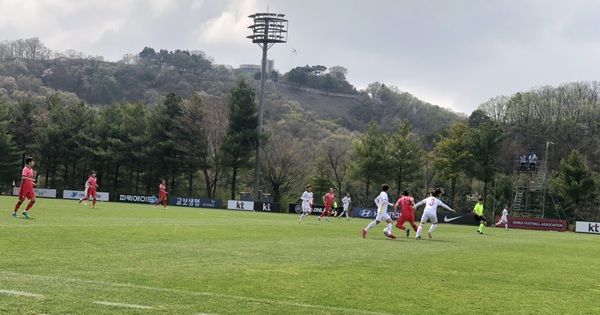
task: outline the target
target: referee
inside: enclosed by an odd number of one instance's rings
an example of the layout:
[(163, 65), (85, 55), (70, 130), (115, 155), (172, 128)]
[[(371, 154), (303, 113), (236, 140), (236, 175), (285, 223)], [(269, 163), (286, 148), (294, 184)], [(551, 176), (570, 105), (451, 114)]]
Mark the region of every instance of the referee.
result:
[(479, 198), (478, 201), (473, 210), (473, 212), (475, 216), (475, 220), (479, 222), (480, 223), (479, 227), (477, 231), (479, 234), (483, 234), (483, 230), (487, 223), (485, 218), (483, 214), (484, 209), (483, 208), (483, 198)]

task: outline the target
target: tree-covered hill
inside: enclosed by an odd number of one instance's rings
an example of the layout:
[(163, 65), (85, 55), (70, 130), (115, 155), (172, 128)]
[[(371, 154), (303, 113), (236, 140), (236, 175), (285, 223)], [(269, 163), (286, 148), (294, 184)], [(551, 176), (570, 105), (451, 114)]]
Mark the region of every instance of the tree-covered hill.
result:
[[(74, 102), (78, 99), (90, 105), (107, 106), (119, 101), (138, 102), (150, 106), (160, 104), (167, 93), (174, 92), (185, 99), (199, 92), (218, 97), (225, 96), (244, 74), (228, 66), (215, 64), (210, 57), (199, 51), (176, 50), (170, 51), (145, 47), (136, 55), (126, 56), (118, 62), (106, 62), (100, 57), (87, 57), (79, 53), (50, 53), (41, 42), (31, 39), (0, 43), (0, 100), (13, 104), (26, 97), (41, 102), (48, 95), (56, 93)], [(349, 130), (361, 131), (371, 119), (380, 123), (385, 131), (394, 130), (401, 121), (407, 120), (415, 126), (415, 131), (420, 134), (430, 133), (463, 118), (446, 109), (423, 102), (410, 94), (374, 82), (367, 90), (357, 91), (346, 79), (347, 70), (340, 66), (327, 67), (318, 65), (295, 68), (268, 83), (267, 106), (274, 115), (281, 101), (294, 101), (300, 104), (300, 110), (312, 112), (322, 120), (330, 121)], [(247, 77), (256, 89), (259, 81)], [(267, 119), (281, 118), (271, 114)]]

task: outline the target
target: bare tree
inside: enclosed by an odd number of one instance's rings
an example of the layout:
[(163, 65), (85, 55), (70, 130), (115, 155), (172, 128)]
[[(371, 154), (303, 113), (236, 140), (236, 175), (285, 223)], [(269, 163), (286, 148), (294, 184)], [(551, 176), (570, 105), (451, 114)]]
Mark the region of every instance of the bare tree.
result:
[(349, 155), (352, 154), (351, 145), (351, 136), (335, 135), (323, 141), (321, 145), (324, 158), (328, 167), (330, 167), (333, 176), (333, 180), (335, 183), (336, 189), (340, 195), (344, 194), (343, 185), (346, 179), (350, 157)]
[(507, 117), (507, 108), (510, 98), (510, 97), (504, 95), (500, 95), (489, 99), (489, 100), (479, 106), (479, 109), (483, 111), (486, 115), (490, 117), (495, 121), (502, 124), (506, 123)]
[(211, 198), (215, 197), (217, 185), (222, 171), (220, 147), (227, 132), (228, 121), (227, 108), (224, 100), (220, 98), (212, 96), (204, 96), (205, 111), (202, 123), (206, 132), (207, 156), (202, 166), (202, 170), (205, 178), (207, 197)]
[(301, 145), (304, 142), (298, 141), (288, 134), (277, 132), (263, 148), (262, 169), (262, 176), (267, 190), (272, 193), (273, 199), (277, 202), (281, 200), (282, 196), (289, 193), (299, 185), (306, 176), (306, 171), (310, 165), (313, 159), (307, 159), (305, 153), (309, 150)]
[(336, 77), (338, 79), (342, 80), (346, 80), (346, 76), (348, 72), (347, 68), (340, 66), (334, 66), (329, 68), (329, 73)]

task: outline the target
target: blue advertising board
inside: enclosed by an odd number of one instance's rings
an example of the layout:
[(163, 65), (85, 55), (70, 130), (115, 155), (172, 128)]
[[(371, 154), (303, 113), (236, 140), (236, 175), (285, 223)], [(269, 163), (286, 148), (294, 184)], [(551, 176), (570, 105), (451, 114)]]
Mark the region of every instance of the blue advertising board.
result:
[[(355, 207), (352, 211), (352, 215), (355, 219), (356, 218), (375, 219), (377, 215), (377, 209), (375, 208), (359, 208)], [(400, 213), (396, 216), (393, 215), (393, 209), (388, 209), (388, 213), (393, 220), (397, 219)]]

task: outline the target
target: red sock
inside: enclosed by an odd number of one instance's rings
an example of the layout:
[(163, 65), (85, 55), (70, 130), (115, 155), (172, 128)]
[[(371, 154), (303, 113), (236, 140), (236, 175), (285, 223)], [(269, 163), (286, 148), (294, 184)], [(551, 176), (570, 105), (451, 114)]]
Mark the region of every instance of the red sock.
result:
[(87, 197), (83, 197), (81, 200), (81, 201), (85, 201), (89, 199)]
[(416, 233), (418, 229), (419, 228), (415, 225), (412, 225), (413, 228)]
[(154, 206), (158, 206), (156, 205), (160, 204), (161, 200), (160, 199), (158, 200), (154, 203)]
[(327, 211), (327, 216), (329, 219), (331, 212), (331, 211)]
[(30, 201), (26, 207), (25, 211), (29, 211), (27, 210), (31, 209), (35, 202), (34, 201)]
[(163, 204), (165, 209), (166, 207), (167, 209), (167, 201), (165, 200)]
[(96, 199), (94, 198), (93, 202), (93, 206), (97, 205), (96, 204)]
[(17, 212), (21, 205), (21, 203), (17, 202), (14, 209), (14, 212)]

